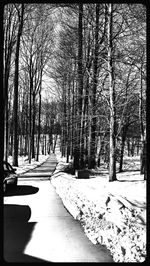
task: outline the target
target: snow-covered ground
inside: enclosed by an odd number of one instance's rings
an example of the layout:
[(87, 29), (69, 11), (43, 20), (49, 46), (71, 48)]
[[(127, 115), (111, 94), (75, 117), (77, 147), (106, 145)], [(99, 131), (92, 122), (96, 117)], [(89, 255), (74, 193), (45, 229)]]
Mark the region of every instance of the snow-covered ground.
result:
[[(21, 174), (26, 172), (30, 170), (30, 169), (34, 169), (35, 168), (44, 162), (49, 156), (50, 155), (39, 155), (39, 161), (37, 161), (34, 159), (31, 160), (31, 163), (29, 163), (28, 156), (18, 156), (18, 167), (13, 167), (16, 168), (16, 172), (17, 174)], [(12, 166), (12, 156), (9, 156), (8, 161)]]
[[(56, 154), (58, 162), (59, 162), (53, 175), (51, 178), (51, 184), (55, 187), (56, 191), (61, 198), (65, 207), (66, 207), (73, 217), (81, 222), (84, 231), (88, 238), (95, 244), (99, 244), (106, 245), (111, 252), (115, 262), (143, 262), (146, 257), (146, 182), (143, 175), (140, 175), (139, 170), (139, 158), (128, 158), (125, 165), (126, 171), (117, 174), (117, 181), (112, 182), (108, 182), (108, 170), (104, 167), (99, 168), (100, 173), (91, 175), (89, 179), (78, 179), (73, 175), (64, 172), (65, 167), (70, 165), (66, 163), (66, 158), (62, 158), (58, 148)], [(19, 167), (17, 167), (17, 173), (20, 174), (34, 168), (44, 162), (48, 156), (40, 155), (38, 163), (33, 159), (30, 165), (28, 162), (26, 157), (19, 157)], [(136, 171), (131, 171), (132, 167)], [(9, 158), (9, 162), (11, 163), (11, 158)]]
[[(66, 158), (61, 158), (59, 151), (57, 149), (57, 158), (59, 163), (51, 179), (51, 182), (56, 189), (56, 191), (62, 199), (65, 206), (75, 219), (80, 221), (87, 236), (94, 244), (101, 244), (106, 245), (111, 252), (115, 262), (143, 262), (146, 257), (146, 182), (143, 175), (140, 175), (139, 168), (139, 158), (127, 158), (125, 166), (126, 167), (126, 171), (117, 174), (117, 181), (111, 182), (108, 181), (108, 170), (104, 167), (100, 167), (100, 173), (96, 175), (91, 175), (89, 179), (78, 179), (74, 176), (65, 172), (64, 173), (65, 167), (70, 165), (66, 163)], [(131, 171), (133, 169), (136, 171)]]

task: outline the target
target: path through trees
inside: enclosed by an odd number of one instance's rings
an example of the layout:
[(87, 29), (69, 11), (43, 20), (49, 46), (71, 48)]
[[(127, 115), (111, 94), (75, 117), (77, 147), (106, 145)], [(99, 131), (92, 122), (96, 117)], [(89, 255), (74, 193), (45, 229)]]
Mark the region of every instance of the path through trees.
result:
[(8, 156), (13, 155), (13, 165), (17, 166), (18, 155), (27, 155), (30, 163), (32, 158), (38, 160), (39, 153), (46, 154), (55, 151), (56, 142), (59, 137), (62, 156), (66, 157), (67, 162), (73, 160), (74, 169), (96, 168), (101, 166), (101, 162), (105, 162), (109, 168), (109, 181), (116, 181), (116, 163), (119, 163), (119, 171), (123, 171), (123, 158), (125, 153), (131, 156), (136, 154), (141, 156), (141, 173), (146, 175), (146, 72), (146, 7), (141, 4), (112, 4), (108, 3), (76, 4), (54, 4), (8, 4), (4, 6), (4, 14), (3, 27), (4, 31), (3, 50), (3, 64), (5, 108), (4, 137), (4, 159), (8, 160)]

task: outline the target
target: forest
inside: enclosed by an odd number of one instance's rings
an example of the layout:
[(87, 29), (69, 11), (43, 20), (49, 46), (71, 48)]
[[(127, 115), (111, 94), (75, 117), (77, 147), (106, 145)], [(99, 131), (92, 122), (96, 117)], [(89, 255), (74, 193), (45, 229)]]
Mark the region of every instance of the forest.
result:
[(116, 181), (116, 163), (119, 163), (119, 172), (123, 172), (123, 160), (125, 152), (129, 156), (140, 155), (140, 173), (147, 177), (146, 162), (146, 84), (146, 6), (140, 4), (82, 3), (47, 4), (39, 3), (32, 4), (22, 3), (15, 3), (4, 5), (3, 14), (3, 77), (4, 111), (4, 160), (8, 160), (9, 155), (13, 156), (13, 165), (18, 167), (18, 156), (28, 156), (29, 163), (33, 157), (38, 161), (39, 153), (48, 154), (55, 151), (56, 142), (59, 138), (62, 157), (66, 157), (66, 162), (73, 160), (73, 169), (92, 169), (100, 166), (103, 160), (107, 163), (109, 171), (109, 181)]

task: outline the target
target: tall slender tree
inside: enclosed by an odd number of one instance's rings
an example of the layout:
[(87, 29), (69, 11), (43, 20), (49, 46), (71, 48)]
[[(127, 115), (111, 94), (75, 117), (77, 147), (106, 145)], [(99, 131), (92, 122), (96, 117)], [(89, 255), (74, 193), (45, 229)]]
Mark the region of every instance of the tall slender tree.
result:
[(18, 87), (19, 69), (19, 57), (20, 43), (20, 39), (22, 34), (23, 26), (24, 8), (24, 4), (21, 4), (21, 8), (18, 8), (20, 7), (16, 5), (16, 8), (18, 12), (18, 22), (19, 22), (17, 38), (16, 46), (15, 59), (15, 67), (14, 84), (14, 107), (13, 105), (14, 111), (14, 141), (13, 158), (13, 164), (14, 166), (18, 166)]
[(83, 93), (83, 46), (82, 42), (83, 36), (83, 21), (82, 23), (83, 17), (83, 3), (79, 3), (78, 22), (78, 113), (77, 132), (76, 143), (74, 149), (74, 167), (75, 169), (79, 169), (81, 167), (80, 162), (81, 164), (81, 147), (83, 143), (82, 142), (81, 129), (82, 113), (82, 109), (83, 97), (82, 99)]
[(112, 4), (108, 4), (108, 66), (109, 78), (109, 82), (110, 102), (110, 153), (109, 172), (109, 181), (112, 181), (116, 180), (116, 114), (115, 99), (115, 95), (114, 76), (114, 71), (113, 52), (113, 6)]
[(91, 131), (91, 141), (90, 146), (91, 144), (90, 153), (89, 168), (95, 168), (96, 164), (96, 135), (97, 121), (96, 108), (97, 100), (96, 102), (97, 93), (98, 75), (98, 60), (99, 42), (99, 3), (97, 3), (96, 6), (96, 12), (95, 38), (94, 56), (93, 69), (93, 77), (92, 96), (92, 112)]
[(4, 41), (3, 46), (4, 50), (3, 63), (3, 76), (4, 74), (3, 86), (5, 95), (4, 96), (4, 113), (5, 117), (4, 122), (4, 160), (7, 161), (8, 157), (8, 152), (9, 148), (8, 144), (9, 136), (9, 111), (8, 107), (9, 103), (9, 83), (11, 67), (12, 57), (13, 52), (16, 41), (16, 36), (17, 20), (17, 16), (15, 7), (12, 3), (11, 5), (6, 5), (4, 8)]

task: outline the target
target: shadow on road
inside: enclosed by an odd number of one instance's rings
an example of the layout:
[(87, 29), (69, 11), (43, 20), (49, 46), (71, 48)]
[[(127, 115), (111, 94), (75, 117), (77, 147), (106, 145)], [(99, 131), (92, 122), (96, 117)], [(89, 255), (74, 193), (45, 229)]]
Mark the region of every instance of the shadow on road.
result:
[(17, 187), (9, 190), (5, 193), (6, 198), (8, 196), (14, 196), (33, 194), (37, 193), (39, 190), (39, 188), (27, 185), (18, 185)]
[(34, 227), (36, 223), (32, 222), (28, 223), (29, 218), (30, 220), (31, 212), (29, 206), (25, 205), (14, 205), (8, 204), (10, 205), (4, 205), (4, 228), (3, 249), (4, 251), (3, 256), (4, 262), (48, 262), (25, 254), (24, 255), (24, 250), (27, 244), (30, 240), (32, 236), (32, 232)]

